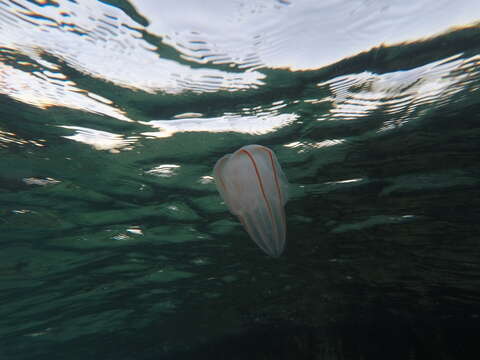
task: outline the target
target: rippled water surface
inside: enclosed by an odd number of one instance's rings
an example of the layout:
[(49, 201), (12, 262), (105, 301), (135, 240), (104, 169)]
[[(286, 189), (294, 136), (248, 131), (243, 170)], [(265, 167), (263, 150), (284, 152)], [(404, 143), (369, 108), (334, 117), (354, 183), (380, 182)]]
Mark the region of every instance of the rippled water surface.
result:
[[(294, 0), (175, 1), (135, 0), (0, 0), (0, 359), (474, 359), (480, 355), (476, 343), (480, 329), (480, 2), (476, 0), (371, 1), (363, 0), (298, 1)], [(218, 158), (252, 142), (274, 150), (290, 182), (290, 199), (287, 205), (287, 249), (278, 260), (265, 255), (248, 236), (236, 218), (228, 212), (215, 187), (212, 170)]]

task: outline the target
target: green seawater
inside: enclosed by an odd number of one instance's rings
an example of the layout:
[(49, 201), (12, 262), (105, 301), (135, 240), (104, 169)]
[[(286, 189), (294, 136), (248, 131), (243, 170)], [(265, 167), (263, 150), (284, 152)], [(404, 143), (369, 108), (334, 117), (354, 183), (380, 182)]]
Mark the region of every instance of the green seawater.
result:
[[(260, 84), (244, 86), (207, 74), (205, 83), (180, 69), (169, 85), (134, 86), (124, 81), (141, 70), (159, 79), (153, 68), (133, 69), (134, 64), (121, 62), (131, 53), (113, 51), (108, 61), (95, 54), (106, 76), (85, 68), (82, 57), (89, 49), (58, 37), (59, 48), (48, 48), (45, 32), (35, 51), (0, 38), (0, 329), (0, 360), (112, 359), (121, 360), (182, 359), (474, 359), (480, 355), (477, 343), (480, 321), (480, 27), (471, 25), (407, 43), (377, 46), (324, 66), (298, 71), (266, 65), (248, 69), (226, 63), (195, 62), (146, 26), (150, 15), (135, 8), (135, 2), (110, 2), (97, 5), (110, 7), (138, 25), (139, 31), (124, 27), (157, 48), (151, 52), (157, 57), (194, 70), (231, 71), (234, 76), (258, 76)], [(247, 144), (262, 144), (274, 150), (290, 183), (290, 198), (286, 206), (287, 248), (280, 258), (270, 258), (258, 248), (219, 197), (211, 174), (216, 160)], [(41, 25), (46, 12), (79, 5), (67, 1), (44, 5), (25, 2), (38, 16), (30, 18)], [(0, 34), (14, 35), (8, 27), (14, 16), (0, 19)], [(75, 36), (94, 30), (77, 24)], [(0, 4), (1, 14), (9, 14), (13, 7)]]

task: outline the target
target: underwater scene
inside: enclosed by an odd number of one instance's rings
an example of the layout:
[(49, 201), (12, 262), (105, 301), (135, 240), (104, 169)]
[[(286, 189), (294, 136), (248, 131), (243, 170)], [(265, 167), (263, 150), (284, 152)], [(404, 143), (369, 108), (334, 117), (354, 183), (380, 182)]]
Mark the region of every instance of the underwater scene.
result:
[(229, 359), (367, 360), (480, 359), (480, 1), (476, 0), (203, 0), (0, 0), (0, 360), (144, 360)]

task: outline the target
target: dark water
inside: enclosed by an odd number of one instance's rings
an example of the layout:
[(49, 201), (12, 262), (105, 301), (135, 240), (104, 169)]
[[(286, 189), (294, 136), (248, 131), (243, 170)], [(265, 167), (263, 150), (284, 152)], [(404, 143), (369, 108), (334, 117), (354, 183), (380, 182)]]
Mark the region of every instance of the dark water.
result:
[[(473, 359), (479, 357), (480, 309), (480, 4), (475, 1), (378, 1), (255, 1), (239, 2), (149, 1), (0, 1), (0, 359)], [(255, 245), (221, 201), (211, 176), (216, 159), (252, 142), (273, 148), (291, 184), (287, 213), (287, 249), (280, 259), (269, 258)]]

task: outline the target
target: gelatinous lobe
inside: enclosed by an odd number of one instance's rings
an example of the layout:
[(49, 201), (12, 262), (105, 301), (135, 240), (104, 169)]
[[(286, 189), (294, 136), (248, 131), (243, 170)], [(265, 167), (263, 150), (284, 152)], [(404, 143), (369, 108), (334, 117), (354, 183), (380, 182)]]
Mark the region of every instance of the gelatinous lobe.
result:
[(248, 145), (241, 148), (232, 154), (227, 154), (217, 161), (214, 170), (214, 175), (219, 192), (232, 214), (236, 215), (251, 237), (261, 249), (271, 256), (278, 257), (284, 250), (286, 238), (286, 224), (284, 207), (288, 197), (288, 182), (273, 151), (266, 147), (258, 145)]

